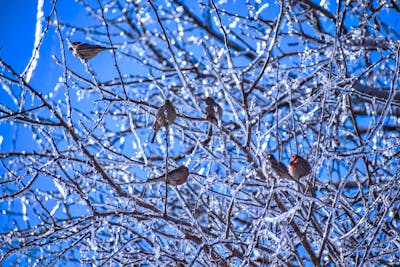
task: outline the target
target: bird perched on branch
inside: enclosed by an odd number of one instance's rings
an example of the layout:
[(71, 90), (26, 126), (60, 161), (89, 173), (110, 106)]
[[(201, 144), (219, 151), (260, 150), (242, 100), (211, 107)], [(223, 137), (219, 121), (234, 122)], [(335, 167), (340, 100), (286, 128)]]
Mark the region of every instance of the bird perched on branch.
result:
[(74, 55), (74, 56), (86, 61), (94, 57), (99, 53), (106, 50), (112, 50), (116, 48), (110, 47), (104, 47), (99, 45), (83, 43), (81, 42), (73, 42), (71, 43), (70, 44), (70, 49)]
[(205, 99), (206, 107), (206, 116), (207, 120), (214, 124), (219, 124), (217, 123), (221, 120), (223, 111), (220, 105), (214, 101), (214, 99), (210, 97), (208, 97)]
[(308, 161), (302, 157), (296, 154), (294, 154), (293, 156), (292, 154), (291, 160), (288, 167), (288, 171), (291, 176), (296, 179), (298, 179), (309, 174), (311, 170), (311, 167)]
[[(185, 166), (181, 166), (167, 173), (167, 183), (174, 186), (182, 185), (182, 184), (186, 183), (189, 175), (189, 171), (187, 167)], [(144, 183), (160, 182), (165, 181), (165, 174), (164, 174), (160, 176), (159, 177), (150, 179)]]
[(174, 122), (176, 118), (176, 111), (171, 101), (167, 99), (163, 105), (159, 108), (156, 114), (154, 125), (154, 133), (150, 143), (154, 143), (157, 132), (163, 127), (167, 128), (174, 123)]
[(273, 154), (267, 154), (266, 158), (267, 160), (267, 164), (264, 165), (264, 173), (268, 173), (268, 169), (267, 171), (266, 168), (268, 165), (273, 174), (277, 175), (277, 177), (282, 178), (289, 178), (290, 176), (290, 175), (286, 166), (282, 163), (277, 161)]

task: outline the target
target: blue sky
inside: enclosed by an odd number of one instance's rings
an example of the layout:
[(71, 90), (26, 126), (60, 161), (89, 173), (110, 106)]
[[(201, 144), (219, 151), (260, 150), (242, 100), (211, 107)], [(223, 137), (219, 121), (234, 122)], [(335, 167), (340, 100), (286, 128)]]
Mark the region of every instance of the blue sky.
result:
[(31, 54), (34, 38), (36, 14), (37, 1), (26, 1), (22, 0), (8, 1), (2, 0), (0, 12), (0, 44), (1, 48), (0, 53), (1, 57), (12, 65), (17, 67), (19, 71), (23, 70), (25, 62), (29, 60)]

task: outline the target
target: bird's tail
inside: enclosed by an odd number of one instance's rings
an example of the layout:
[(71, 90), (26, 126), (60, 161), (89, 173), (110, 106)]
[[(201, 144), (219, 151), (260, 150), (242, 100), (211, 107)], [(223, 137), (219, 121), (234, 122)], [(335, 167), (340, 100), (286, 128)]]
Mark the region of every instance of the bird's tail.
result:
[(151, 143), (154, 143), (157, 132), (158, 131), (154, 131), (154, 133), (151, 140)]

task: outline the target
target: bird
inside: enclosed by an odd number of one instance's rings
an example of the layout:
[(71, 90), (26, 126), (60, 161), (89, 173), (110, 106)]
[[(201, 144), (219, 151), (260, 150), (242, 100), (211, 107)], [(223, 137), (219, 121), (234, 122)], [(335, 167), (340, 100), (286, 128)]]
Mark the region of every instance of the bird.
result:
[[(167, 183), (174, 186), (182, 185), (182, 184), (186, 183), (189, 175), (189, 171), (187, 167), (185, 166), (181, 166), (167, 173)], [(145, 182), (146, 183), (160, 182), (165, 181), (165, 174), (164, 174), (160, 176), (159, 177), (150, 179)]]
[(214, 99), (210, 97), (205, 98), (206, 107), (205, 112), (206, 110), (206, 116), (207, 120), (214, 124), (219, 124), (217, 123), (221, 120), (223, 111), (220, 105), (214, 101)]
[(292, 154), (291, 160), (288, 166), (288, 171), (291, 176), (296, 179), (298, 179), (309, 174), (311, 170), (311, 168), (310, 164), (307, 160), (300, 156), (296, 154), (294, 154), (293, 156)]
[[(282, 162), (278, 162), (276, 158), (275, 158), (273, 154), (267, 154), (266, 158), (268, 164), (265, 164), (264, 167), (265, 168), (268, 166), (269, 166), (270, 170), (271, 171), (280, 178), (289, 178), (290, 176), (290, 175), (287, 168)], [(267, 170), (265, 169), (264, 172), (267, 173)]]
[(74, 56), (83, 60), (86, 61), (94, 57), (99, 53), (106, 50), (112, 50), (116, 48), (110, 47), (104, 47), (99, 45), (80, 42), (71, 42), (69, 48), (72, 52)]
[(176, 111), (171, 101), (167, 99), (165, 102), (158, 110), (155, 117), (154, 128), (154, 133), (150, 143), (154, 143), (157, 133), (162, 127), (166, 127), (167, 128), (174, 123), (174, 122), (176, 118)]

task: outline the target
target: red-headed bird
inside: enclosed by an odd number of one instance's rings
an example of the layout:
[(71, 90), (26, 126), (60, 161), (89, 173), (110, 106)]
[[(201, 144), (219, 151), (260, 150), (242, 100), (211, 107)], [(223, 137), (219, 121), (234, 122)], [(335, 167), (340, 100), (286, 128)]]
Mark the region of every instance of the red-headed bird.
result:
[(311, 170), (311, 166), (310, 166), (309, 162), (302, 157), (296, 154), (294, 155), (292, 155), (291, 160), (289, 164), (288, 169), (289, 173), (293, 178), (298, 179), (309, 174)]

